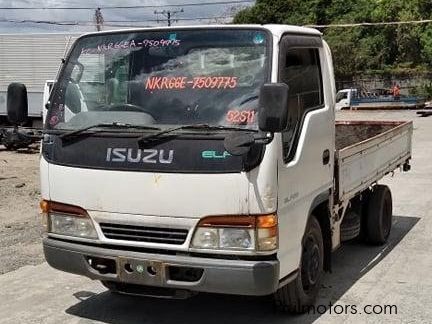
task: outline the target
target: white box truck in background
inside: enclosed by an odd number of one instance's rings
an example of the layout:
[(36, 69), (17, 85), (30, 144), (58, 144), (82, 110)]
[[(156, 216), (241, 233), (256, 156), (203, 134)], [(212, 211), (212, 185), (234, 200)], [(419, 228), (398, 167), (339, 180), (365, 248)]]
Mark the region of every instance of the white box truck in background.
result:
[[(82, 36), (76, 41), (63, 66), (49, 98), (40, 162), (42, 210), (47, 233), (43, 241), (45, 257), (52, 267), (101, 281), (109, 290), (126, 294), (183, 297), (199, 292), (247, 295), (270, 295), (280, 309), (303, 313), (313, 304), (320, 288), (323, 272), (331, 268), (331, 253), (343, 242), (361, 236), (370, 244), (384, 244), (389, 237), (392, 224), (392, 197), (388, 187), (377, 183), (382, 177), (398, 168), (410, 170), (412, 122), (335, 122), (335, 88), (331, 53), (320, 32), (313, 29), (281, 25), (226, 25), (159, 28), (95, 33)], [(10, 108), (17, 121), (25, 118), (24, 102), (25, 86), (15, 84), (12, 89), (18, 99)]]
[(41, 128), (42, 124), (42, 114), (44, 87), (46, 80), (50, 80), (56, 77), (61, 61), (65, 56), (68, 50), (78, 35), (74, 34), (0, 34), (0, 126), (8, 125), (7, 116), (7, 90), (9, 83), (18, 82), (26, 84), (28, 96), (28, 115), (29, 119), (26, 124), (28, 127)]
[[(56, 77), (59, 66), (77, 35), (73, 34), (50, 34), (0, 34), (0, 145), (4, 145), (9, 150), (24, 148), (40, 140), (43, 116), (47, 112), (44, 107), (47, 97), (48, 85), (53, 83), (46, 80)], [(18, 125), (7, 118), (7, 96), (9, 84), (17, 82), (25, 83), (27, 87), (27, 119)]]

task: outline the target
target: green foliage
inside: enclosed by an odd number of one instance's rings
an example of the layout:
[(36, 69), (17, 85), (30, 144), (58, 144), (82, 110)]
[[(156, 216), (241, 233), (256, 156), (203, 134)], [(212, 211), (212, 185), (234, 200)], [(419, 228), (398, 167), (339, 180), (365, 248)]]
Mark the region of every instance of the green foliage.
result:
[(430, 82), (429, 82), (413, 88), (411, 90), (410, 88), (409, 94), (414, 96), (418, 96), (430, 99), (431, 97), (432, 99), (432, 83)]
[[(432, 22), (423, 24), (408, 24), (377, 26), (337, 27), (330, 27), (323, 30), (324, 36), (332, 50), (334, 58), (336, 76), (340, 79), (367, 73), (375, 72), (381, 74), (394, 73), (408, 74), (432, 68)], [(428, 19), (432, 19), (432, 1), (428, 0), (285, 0), (257, 0), (254, 6), (245, 9), (239, 12), (234, 19), (234, 23), (256, 23), (260, 24), (273, 23), (300, 25), (311, 25), (374, 22), (406, 21)]]

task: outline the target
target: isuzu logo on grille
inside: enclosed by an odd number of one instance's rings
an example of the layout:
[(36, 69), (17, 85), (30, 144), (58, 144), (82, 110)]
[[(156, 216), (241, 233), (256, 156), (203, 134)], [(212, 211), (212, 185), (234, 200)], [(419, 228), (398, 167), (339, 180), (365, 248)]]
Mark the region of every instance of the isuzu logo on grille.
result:
[(173, 160), (174, 154), (174, 150), (141, 149), (125, 148), (107, 148), (106, 161), (109, 162), (120, 162), (143, 163), (150, 163), (154, 164), (158, 163), (165, 164), (171, 164)]

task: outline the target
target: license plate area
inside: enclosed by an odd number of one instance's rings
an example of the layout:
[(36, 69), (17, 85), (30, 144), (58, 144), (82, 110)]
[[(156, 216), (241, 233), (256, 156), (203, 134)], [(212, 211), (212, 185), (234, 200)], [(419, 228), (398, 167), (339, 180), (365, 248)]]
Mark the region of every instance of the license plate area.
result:
[(137, 259), (125, 258), (119, 257), (117, 262), (118, 266), (117, 272), (119, 277), (121, 281), (138, 284), (145, 285), (156, 285), (160, 286), (164, 284), (165, 278), (165, 266), (162, 262), (158, 261)]

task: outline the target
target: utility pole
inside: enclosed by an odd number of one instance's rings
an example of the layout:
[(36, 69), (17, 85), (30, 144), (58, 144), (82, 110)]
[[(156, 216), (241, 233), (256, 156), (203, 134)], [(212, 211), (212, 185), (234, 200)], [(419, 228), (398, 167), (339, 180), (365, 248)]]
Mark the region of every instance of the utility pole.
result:
[[(172, 22), (172, 17), (177, 14), (179, 13), (183, 13), (184, 12), (183, 8), (180, 10), (172, 11), (172, 10), (154, 11), (155, 16), (156, 15), (161, 14), (167, 18), (167, 25), (170, 26), (171, 26)], [(159, 23), (159, 18), (158, 21)], [(174, 20), (175, 22), (175, 19)]]
[(104, 19), (101, 10), (101, 8), (97, 8), (95, 11), (94, 19), (96, 26), (96, 30), (101, 32), (104, 21)]

